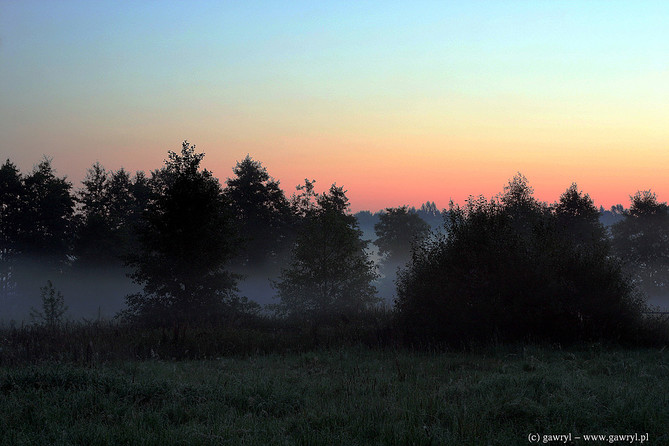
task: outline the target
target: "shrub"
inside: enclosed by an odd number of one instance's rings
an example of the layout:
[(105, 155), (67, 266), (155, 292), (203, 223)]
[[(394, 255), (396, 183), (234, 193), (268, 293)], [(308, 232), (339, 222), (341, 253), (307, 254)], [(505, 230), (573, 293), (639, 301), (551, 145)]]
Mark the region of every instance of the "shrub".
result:
[(511, 181), (503, 194), (489, 201), (482, 198), (470, 199), (463, 208), (452, 205), (446, 235), (432, 240), (415, 251), (411, 262), (398, 278), (398, 296), (396, 307), (399, 323), (407, 339), (413, 342), (434, 342), (460, 346), (495, 341), (534, 341), (571, 342), (579, 340), (620, 340), (634, 338), (640, 325), (643, 301), (629, 280), (623, 275), (620, 265), (610, 254), (609, 242), (595, 225), (600, 224), (586, 217), (590, 212), (582, 213), (584, 221), (591, 221), (580, 230), (589, 233), (588, 237), (572, 232), (579, 226), (565, 220), (565, 215), (580, 218), (578, 213), (567, 214), (562, 207), (569, 191), (561, 198), (561, 203), (551, 207), (535, 200), (525, 178), (520, 175)]
[(50, 329), (54, 329), (62, 326), (63, 321), (63, 317), (68, 308), (64, 303), (64, 298), (61, 292), (56, 290), (50, 280), (48, 280), (46, 286), (40, 288), (42, 301), (42, 310), (41, 312), (34, 308), (31, 309), (30, 315), (32, 319), (36, 324), (45, 326)]

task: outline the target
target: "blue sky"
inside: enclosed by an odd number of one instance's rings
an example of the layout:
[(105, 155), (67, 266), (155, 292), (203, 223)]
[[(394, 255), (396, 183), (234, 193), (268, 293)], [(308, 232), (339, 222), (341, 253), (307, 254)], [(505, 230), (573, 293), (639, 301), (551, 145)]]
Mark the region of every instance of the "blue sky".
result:
[(305, 177), (316, 177), (323, 188), (333, 181), (349, 186), (354, 206), (372, 208), (433, 200), (444, 206), (450, 197), (460, 201), (470, 193), (494, 194), (518, 169), (523, 171), (543, 198), (551, 201), (574, 180), (604, 205), (622, 202), (637, 189), (651, 187), (669, 195), (669, 184), (663, 171), (669, 138), (669, 2), (528, 2), (202, 2), (0, 1), (0, 154), (28, 170), (44, 154), (52, 156), (58, 169), (78, 181), (97, 159), (108, 168), (151, 169), (158, 167), (167, 152), (186, 138), (207, 152), (206, 163), (223, 180), (234, 164), (248, 153), (263, 162), (289, 191)]

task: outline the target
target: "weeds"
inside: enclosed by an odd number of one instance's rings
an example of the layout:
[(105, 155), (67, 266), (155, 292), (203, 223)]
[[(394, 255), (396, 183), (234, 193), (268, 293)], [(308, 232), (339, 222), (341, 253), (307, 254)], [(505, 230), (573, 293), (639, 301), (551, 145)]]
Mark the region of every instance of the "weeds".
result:
[(46, 286), (40, 288), (42, 303), (42, 311), (32, 308), (30, 312), (31, 318), (35, 324), (46, 326), (50, 330), (55, 330), (63, 324), (63, 317), (68, 308), (64, 302), (64, 298), (61, 292), (56, 290), (51, 281), (48, 279)]

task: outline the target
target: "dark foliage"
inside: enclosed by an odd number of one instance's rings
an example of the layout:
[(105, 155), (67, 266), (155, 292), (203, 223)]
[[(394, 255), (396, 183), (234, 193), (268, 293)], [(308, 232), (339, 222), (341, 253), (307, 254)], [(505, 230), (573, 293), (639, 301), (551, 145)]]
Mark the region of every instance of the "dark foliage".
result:
[[(346, 191), (333, 185), (326, 193), (317, 194), (309, 180), (289, 202), (262, 165), (248, 156), (238, 164), (224, 191), (211, 173), (199, 167), (203, 156), (185, 141), (180, 154), (171, 152), (164, 168), (147, 177), (140, 171), (132, 180), (126, 170), (107, 171), (96, 162), (74, 199), (68, 179), (57, 177), (47, 157), (28, 174), (23, 174), (8, 160), (0, 168), (0, 294), (3, 312), (12, 305), (28, 309), (30, 303), (17, 304), (23, 296), (33, 295), (46, 278), (86, 273), (90, 265), (120, 271), (121, 258), (129, 260), (133, 279), (144, 291), (127, 296), (124, 318), (94, 341), (108, 345), (116, 335), (133, 345), (138, 357), (207, 357), (218, 353), (298, 349), (360, 341), (390, 345), (400, 332), (410, 341), (463, 345), (499, 341), (647, 340), (649, 330), (639, 331), (640, 323), (666, 331), (662, 321), (639, 316), (643, 306), (631, 282), (626, 280), (614, 259), (600, 215), (590, 198), (572, 185), (552, 207), (536, 201), (525, 177), (516, 176), (494, 200), (474, 199), (444, 215), (429, 201), (418, 210), (402, 207), (375, 214), (359, 213), (360, 221), (376, 225), (378, 247), (386, 268), (410, 258), (410, 265), (399, 278), (396, 328), (377, 306), (375, 283), (378, 276), (356, 218), (350, 214)], [(648, 293), (665, 291), (669, 278), (669, 210), (649, 191), (634, 194), (629, 212), (618, 206), (610, 212), (623, 220), (612, 228), (617, 255)], [(259, 316), (258, 306), (236, 296), (236, 281), (232, 261), (253, 273), (258, 265), (278, 267), (285, 262), (280, 253), (291, 247), (291, 259), (275, 286), (280, 300), (277, 319)], [(30, 357), (44, 339), (55, 342), (52, 352), (67, 350), (67, 337), (48, 339), (41, 327), (31, 327), (20, 356)], [(446, 235), (436, 235), (409, 255), (411, 240), (423, 239), (428, 229), (423, 220), (433, 223), (447, 215)], [(49, 331), (79, 336), (84, 327), (58, 323), (49, 325)], [(56, 317), (66, 307), (52, 288), (45, 292)], [(84, 334), (70, 353), (90, 351)], [(117, 332), (126, 330), (134, 332), (132, 341)]]
[(232, 208), (236, 218), (243, 247), (239, 255), (241, 263), (245, 266), (254, 267), (277, 263), (281, 255), (290, 249), (292, 216), (289, 203), (280, 187), (279, 182), (270, 177), (267, 171), (260, 162), (253, 160), (248, 154), (245, 159), (237, 163), (233, 171), (236, 177), (227, 179), (227, 185), (224, 192)]
[(346, 322), (341, 321), (320, 328), (317, 340), (313, 335), (313, 327), (300, 321), (238, 312), (224, 324), (203, 322), (175, 324), (168, 327), (151, 327), (141, 324), (101, 320), (77, 322), (70, 321), (50, 327), (44, 324), (34, 324), (17, 327), (0, 327), (0, 366), (49, 361), (70, 362), (87, 365), (109, 361), (147, 359), (181, 360), (186, 359), (210, 359), (230, 355), (245, 356), (262, 353), (282, 353), (307, 351), (317, 348), (336, 348), (355, 345), (364, 345), (377, 348), (398, 347), (392, 326), (392, 314), (383, 308), (353, 317)]
[(114, 172), (107, 172), (99, 163), (95, 163), (89, 171), (82, 183), (83, 187), (78, 191), (77, 198), (80, 208), (77, 215), (78, 225), (73, 253), (79, 267), (107, 267), (121, 265), (137, 244), (137, 230), (148, 203), (148, 193), (143, 189), (149, 187), (146, 178), (142, 172), (138, 172), (133, 182), (124, 168)]
[(7, 159), (6, 161), (0, 168), (0, 233), (2, 244), (3, 254), (18, 250), (18, 240), (21, 230), (22, 210), (25, 191), (21, 175), (16, 166)]
[(56, 265), (65, 261), (70, 249), (73, 231), (74, 200), (70, 192), (72, 187), (71, 183), (64, 177), (60, 178), (56, 176), (50, 159), (44, 158), (34, 169), (31, 173), (23, 178), (24, 192), (20, 206), (19, 238), (20, 250), (23, 254), (34, 258), (38, 257), (48, 263)]
[(410, 259), (412, 246), (413, 244), (422, 242), (429, 234), (429, 225), (424, 221), (414, 212), (410, 212), (406, 206), (396, 208), (388, 208), (379, 216), (379, 222), (374, 225), (374, 228), (377, 238), (373, 243), (378, 247), (380, 255), (385, 263), (395, 265), (403, 263)]
[(12, 296), (16, 288), (15, 277), (14, 278), (17, 257), (20, 252), (20, 239), (22, 220), (22, 203), (25, 193), (21, 175), (15, 165), (8, 160), (0, 168), (0, 297), (6, 299)]
[(40, 288), (42, 304), (41, 311), (33, 308), (31, 311), (31, 317), (36, 324), (44, 326), (52, 331), (60, 327), (64, 323), (63, 318), (68, 308), (64, 302), (64, 298), (61, 292), (56, 290), (50, 279), (45, 286)]
[(319, 195), (313, 191), (313, 182), (307, 181), (305, 185), (297, 188), (302, 192), (292, 198), (294, 213), (302, 219), (289, 266), (282, 271), (279, 281), (275, 284), (280, 302), (278, 309), (281, 314), (317, 321), (341, 317), (346, 318), (362, 313), (378, 301), (372, 281), (377, 277), (376, 268), (367, 255), (368, 241), (362, 239), (356, 218), (348, 212), (349, 204), (343, 188), (333, 185), (328, 192)]
[(209, 171), (200, 169), (200, 163), (204, 155), (195, 152), (195, 147), (184, 141), (180, 155), (170, 151), (166, 166), (153, 177), (153, 197), (145, 217), (146, 221), (140, 231), (138, 251), (129, 257), (129, 264), (134, 270), (131, 276), (135, 282), (143, 286), (143, 292), (127, 296), (128, 310), (122, 314), (127, 318), (162, 325), (207, 320), (219, 320), (227, 314), (235, 302), (235, 277), (225, 269), (234, 252), (236, 241), (230, 208), (225, 201), (219, 182)]
[(415, 252), (409, 268), (401, 274), (398, 284), (397, 314), (402, 328), (409, 341), (445, 343), (459, 346), (496, 341), (536, 341), (571, 342), (580, 340), (631, 339), (640, 325), (642, 304), (631, 283), (625, 279), (620, 267), (612, 258), (600, 224), (593, 216), (597, 212), (589, 199), (572, 186), (552, 208), (535, 200), (526, 179), (519, 175), (510, 182), (502, 195), (490, 201), (471, 198), (463, 208), (451, 205), (447, 227), (448, 235), (438, 237)]
[(3, 299), (0, 310), (10, 310), (23, 306), (22, 297), (30, 294), (35, 290), (36, 276), (53, 277), (62, 273), (69, 263), (74, 230), (74, 201), (70, 192), (72, 186), (65, 177), (57, 177), (49, 159), (45, 157), (28, 175), (22, 175), (8, 159), (0, 170), (0, 295)]
[(574, 182), (562, 195), (553, 208), (557, 225), (563, 236), (569, 238), (577, 245), (583, 247), (605, 243), (607, 236), (606, 230), (600, 220), (600, 213), (595, 206), (593, 201), (590, 196), (579, 191), (576, 184)]
[(420, 217), (414, 209), (408, 209), (406, 205), (398, 208), (389, 208), (378, 214), (378, 220), (373, 227), (377, 237), (373, 243), (377, 246), (380, 259), (379, 271), (380, 275), (377, 286), (380, 297), (389, 302), (395, 297), (395, 282), (398, 268), (406, 266), (411, 257), (411, 252), (414, 245), (423, 243), (430, 233), (430, 226)]
[(612, 226), (613, 244), (617, 255), (621, 258), (629, 272), (641, 286), (644, 291), (650, 295), (664, 294), (669, 287), (669, 208), (665, 202), (659, 202), (655, 194), (649, 190), (636, 192), (631, 198), (631, 206), (629, 210), (623, 212), (623, 220)]

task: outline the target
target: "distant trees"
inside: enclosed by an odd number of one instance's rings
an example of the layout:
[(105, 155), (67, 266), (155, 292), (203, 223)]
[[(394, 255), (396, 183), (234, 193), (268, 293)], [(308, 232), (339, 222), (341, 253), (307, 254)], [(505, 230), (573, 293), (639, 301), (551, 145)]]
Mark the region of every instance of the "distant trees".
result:
[[(614, 251), (591, 198), (572, 184), (552, 206), (536, 200), (526, 178), (517, 174), (498, 196), (490, 200), (472, 197), (462, 206), (453, 205), (443, 215), (431, 201), (417, 209), (401, 207), (374, 214), (364, 211), (353, 217), (344, 189), (333, 184), (325, 193), (315, 193), (314, 181), (306, 181), (289, 200), (261, 163), (248, 156), (238, 163), (223, 189), (212, 173), (200, 167), (204, 155), (184, 140), (180, 153), (170, 152), (164, 167), (148, 176), (139, 171), (133, 178), (126, 170), (108, 171), (97, 162), (89, 170), (80, 188), (74, 195), (68, 178), (57, 176), (48, 158), (24, 175), (8, 159), (0, 168), (0, 290), (2, 297), (32, 294), (21, 283), (36, 287), (35, 276), (49, 277), (69, 271), (87, 274), (86, 266), (120, 266), (124, 259), (141, 291), (127, 296), (125, 318), (153, 325), (221, 320), (249, 309), (237, 296), (238, 273), (269, 267), (278, 299), (277, 313), (318, 325), (362, 314), (378, 302), (377, 292), (384, 284), (368, 254), (369, 241), (363, 239), (358, 221), (366, 222), (369, 234), (373, 223), (385, 278), (396, 264), (408, 263), (397, 282), (396, 318), (409, 339), (457, 344), (491, 340), (547, 340), (608, 339), (632, 336), (643, 306), (631, 281), (625, 278), (615, 253), (649, 294), (664, 291), (669, 283), (669, 207), (648, 190), (634, 194), (629, 212), (615, 206), (610, 214), (623, 220), (611, 228)], [(446, 216), (445, 230), (428, 239), (429, 225)]]
[(362, 239), (356, 218), (348, 212), (349, 203), (343, 188), (332, 185), (329, 191), (319, 194), (314, 192), (313, 182), (307, 180), (304, 186), (298, 187), (300, 193), (292, 197), (292, 206), (295, 214), (302, 218), (288, 267), (284, 269), (275, 285), (280, 302), (278, 306), (280, 314), (322, 322), (332, 317), (357, 315), (378, 302), (372, 282), (377, 276), (374, 263), (367, 256), (368, 241)]
[(124, 314), (127, 318), (145, 321), (152, 324), (163, 324), (222, 319), (234, 299), (236, 278), (226, 270), (227, 264), (234, 254), (237, 239), (233, 226), (233, 218), (218, 181), (208, 170), (201, 169), (200, 163), (205, 154), (195, 152), (195, 147), (184, 140), (180, 154), (170, 151), (164, 168), (154, 174), (152, 199), (145, 215), (145, 222), (139, 234), (139, 246), (136, 253), (130, 256), (129, 264), (134, 270), (131, 276), (135, 282), (143, 286), (143, 292), (130, 295), (126, 298), (128, 309)]
[(665, 202), (659, 202), (655, 193), (649, 190), (639, 191), (630, 197), (631, 205), (629, 210), (623, 212), (623, 220), (612, 226), (613, 244), (617, 255), (621, 258), (629, 272), (648, 294), (660, 294), (669, 288), (669, 208)]
[[(611, 254), (607, 240), (593, 235), (601, 229), (593, 219), (589, 199), (573, 186), (564, 193), (559, 203), (549, 206), (535, 200), (526, 179), (519, 175), (511, 180), (501, 196), (489, 201), (482, 198), (470, 198), (464, 207), (451, 205), (446, 235), (436, 239), (415, 252), (408, 269), (401, 274), (398, 285), (397, 313), (402, 327), (409, 339), (460, 345), (475, 342), (530, 340), (571, 341), (579, 339), (617, 339), (632, 335), (638, 326), (642, 304)], [(569, 228), (578, 229), (578, 235), (573, 237)]]
[(16, 251), (22, 224), (22, 217), (21, 213), (25, 199), (25, 190), (21, 175), (15, 165), (8, 160), (0, 167), (0, 232), (2, 244), (2, 253)]
[(374, 226), (374, 230), (377, 237), (373, 243), (378, 247), (378, 253), (380, 257), (380, 276), (377, 287), (381, 297), (389, 301), (395, 296), (395, 281), (398, 268), (404, 266), (410, 260), (412, 247), (418, 244), (423, 243), (430, 233), (430, 226), (418, 215), (414, 209), (410, 210), (405, 206), (395, 208), (388, 208), (379, 214), (378, 221)]
[(430, 230), (428, 224), (423, 221), (415, 212), (410, 212), (406, 206), (395, 208), (388, 208), (380, 215), (379, 220), (373, 227), (378, 238), (373, 242), (379, 248), (379, 254), (383, 259), (384, 263), (392, 265), (398, 265), (404, 263), (410, 259), (412, 243), (413, 244), (426, 238)]

